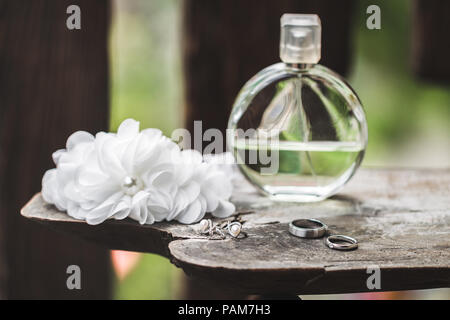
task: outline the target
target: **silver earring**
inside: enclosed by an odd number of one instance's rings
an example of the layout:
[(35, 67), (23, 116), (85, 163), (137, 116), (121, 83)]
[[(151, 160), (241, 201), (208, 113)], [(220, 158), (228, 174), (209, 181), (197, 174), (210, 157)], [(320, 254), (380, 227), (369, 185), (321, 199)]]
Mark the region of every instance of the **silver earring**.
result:
[(236, 222), (228, 222), (226, 229), (227, 229), (229, 234), (234, 238), (238, 238), (241, 233), (242, 228), (242, 224), (240, 222), (234, 221)]
[(198, 225), (198, 232), (201, 234), (208, 234), (212, 235), (213, 229), (212, 224), (212, 220), (210, 219), (202, 219)]
[[(216, 239), (225, 239), (226, 237), (225, 233), (222, 230), (219, 226), (215, 225), (213, 225), (213, 223), (211, 219), (202, 219), (198, 225), (197, 229), (200, 234), (205, 235), (207, 234), (211, 240)], [(215, 237), (213, 236), (217, 235), (220, 237)]]
[[(245, 232), (242, 231), (242, 224), (238, 221), (226, 221), (219, 225), (214, 225), (211, 219), (202, 219), (197, 226), (197, 232), (203, 235), (208, 235), (210, 239), (226, 239), (226, 235), (224, 231), (225, 229), (231, 237), (236, 238), (244, 238), (247, 236)], [(217, 235), (218, 238), (213, 236)]]
[(226, 237), (225, 233), (222, 230), (222, 229), (217, 226), (214, 228), (214, 232), (218, 234), (220, 237), (220, 239), (225, 239)]

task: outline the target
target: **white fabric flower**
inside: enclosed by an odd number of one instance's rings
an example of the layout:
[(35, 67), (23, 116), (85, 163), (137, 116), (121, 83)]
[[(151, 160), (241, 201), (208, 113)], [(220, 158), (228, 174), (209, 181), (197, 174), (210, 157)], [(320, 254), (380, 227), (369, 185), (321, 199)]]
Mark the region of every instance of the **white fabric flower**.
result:
[(176, 220), (183, 223), (193, 223), (202, 219), (207, 211), (218, 217), (227, 217), (235, 211), (234, 205), (229, 200), (232, 190), (231, 178), (221, 169), (227, 166), (219, 166), (211, 161), (205, 162), (199, 152), (194, 150), (181, 151), (177, 145), (156, 129), (146, 129), (139, 132), (139, 122), (128, 118), (120, 126), (117, 134), (101, 132), (94, 137), (90, 134), (82, 131), (76, 132), (69, 137), (65, 149), (56, 151), (52, 156), (57, 168), (46, 171), (42, 181), (42, 195), (45, 201), (55, 205), (60, 211), (65, 211), (74, 218), (84, 220), (90, 224), (98, 224), (108, 219), (123, 219), (128, 217), (142, 224), (151, 224), (156, 221), (169, 220)]

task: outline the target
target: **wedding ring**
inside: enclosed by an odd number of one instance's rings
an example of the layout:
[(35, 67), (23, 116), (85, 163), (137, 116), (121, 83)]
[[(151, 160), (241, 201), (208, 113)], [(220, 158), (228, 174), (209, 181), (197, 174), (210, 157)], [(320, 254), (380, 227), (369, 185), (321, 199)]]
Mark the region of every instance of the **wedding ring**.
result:
[(351, 237), (343, 235), (332, 235), (326, 238), (326, 245), (330, 248), (336, 250), (352, 250), (358, 248), (358, 241), (355, 239)]
[(289, 225), (289, 231), (292, 235), (303, 238), (318, 238), (323, 237), (326, 232), (327, 232), (328, 228), (325, 224), (318, 220), (314, 219), (298, 219), (293, 221)]

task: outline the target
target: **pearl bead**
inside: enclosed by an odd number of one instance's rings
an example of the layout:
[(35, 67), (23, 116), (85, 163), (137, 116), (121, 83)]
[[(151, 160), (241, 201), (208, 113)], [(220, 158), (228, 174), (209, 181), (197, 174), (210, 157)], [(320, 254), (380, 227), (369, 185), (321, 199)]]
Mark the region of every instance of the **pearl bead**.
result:
[(137, 178), (130, 176), (126, 176), (123, 180), (122, 184), (122, 188), (124, 192), (128, 195), (133, 196), (145, 187), (142, 181)]
[(208, 220), (204, 219), (200, 221), (199, 226), (199, 231), (202, 233), (204, 233), (208, 231), (209, 227), (209, 225), (210, 225)]
[(241, 226), (237, 224), (233, 224), (235, 225), (231, 225), (230, 230), (229, 229), (230, 234), (234, 237), (236, 237), (240, 234), (241, 228)]
[(136, 186), (137, 182), (138, 181), (134, 178), (129, 176), (126, 176), (123, 181), (123, 186), (127, 188), (132, 188), (130, 187)]

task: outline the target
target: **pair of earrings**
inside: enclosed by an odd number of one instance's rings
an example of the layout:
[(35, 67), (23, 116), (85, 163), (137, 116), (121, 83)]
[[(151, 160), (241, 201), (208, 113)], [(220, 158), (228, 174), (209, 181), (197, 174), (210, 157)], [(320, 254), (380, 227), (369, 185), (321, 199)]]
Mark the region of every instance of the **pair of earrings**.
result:
[(225, 230), (232, 238), (242, 238), (247, 235), (242, 231), (242, 224), (238, 221), (226, 221), (220, 224), (214, 225), (211, 219), (202, 219), (198, 225), (198, 232), (201, 234), (208, 234), (211, 240), (215, 235), (219, 235), (219, 239), (225, 239), (226, 235)]

